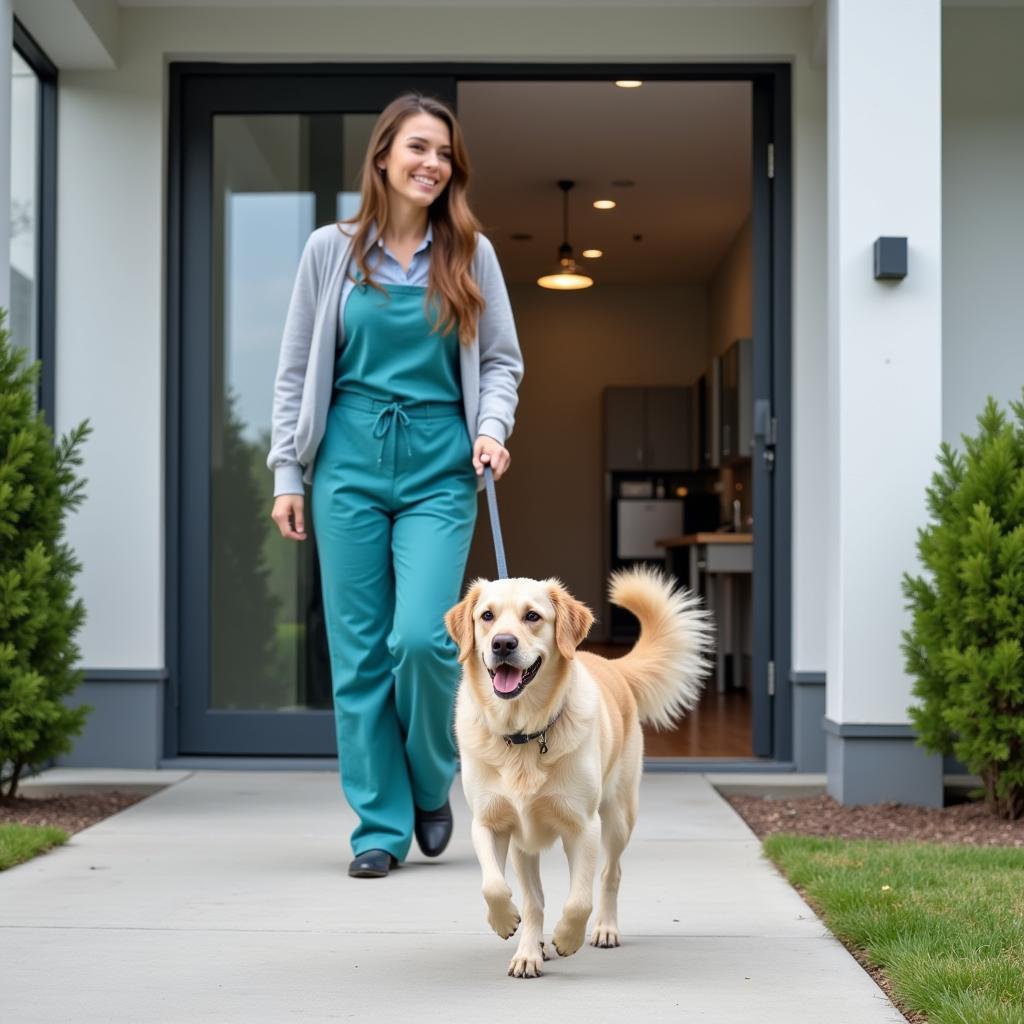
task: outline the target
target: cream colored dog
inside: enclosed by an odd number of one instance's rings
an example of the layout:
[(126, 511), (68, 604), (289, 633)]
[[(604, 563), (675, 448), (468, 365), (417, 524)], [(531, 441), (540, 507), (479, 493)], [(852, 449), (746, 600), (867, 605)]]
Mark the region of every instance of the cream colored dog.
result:
[[(576, 650), (594, 621), (590, 609), (570, 596), (558, 580), (477, 580), (444, 619), (465, 667), (455, 707), (463, 786), (472, 814), (472, 840), (481, 866), (488, 923), (501, 938), (508, 939), (523, 921), (520, 943), (507, 972), (514, 977), (539, 977), (543, 959), (543, 896), (539, 871), (539, 852), (561, 838), (569, 863), (571, 891), (551, 939), (558, 955), (569, 956), (582, 947), (591, 910), (599, 844), (604, 844), (605, 859), (597, 918), (589, 939), (594, 946), (618, 947), (617, 899), (621, 857), (635, 824), (643, 751), (642, 722), (665, 727), (696, 703), (707, 667), (712, 632), (708, 616), (692, 594), (676, 591), (664, 577), (651, 570), (627, 570), (611, 577), (610, 599), (635, 614), (642, 624), (639, 639), (628, 654), (614, 661)], [(522, 920), (504, 876), (509, 847), (524, 899)]]

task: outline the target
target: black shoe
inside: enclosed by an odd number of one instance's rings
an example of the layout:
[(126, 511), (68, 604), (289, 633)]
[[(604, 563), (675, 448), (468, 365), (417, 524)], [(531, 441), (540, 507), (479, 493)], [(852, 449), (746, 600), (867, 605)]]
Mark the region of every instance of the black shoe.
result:
[(416, 808), (414, 832), (419, 848), (426, 857), (437, 857), (444, 851), (451, 837), (453, 829), (453, 819), (449, 801), (446, 800), (443, 806), (436, 810), (428, 812)]
[(387, 851), (379, 849), (371, 849), (356, 857), (349, 865), (348, 872), (349, 877), (364, 878), (375, 878), (386, 877), (391, 869), (398, 866), (398, 860)]

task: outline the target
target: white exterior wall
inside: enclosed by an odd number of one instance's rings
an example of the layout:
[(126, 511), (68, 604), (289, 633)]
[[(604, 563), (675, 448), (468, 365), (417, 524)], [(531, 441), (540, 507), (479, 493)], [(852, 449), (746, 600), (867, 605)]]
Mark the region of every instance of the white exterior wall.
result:
[(1009, 399), (1019, 400), (1024, 382), (1024, 182), (1024, 10), (953, 10), (945, 11), (943, 25), (943, 439), (962, 449), (960, 434), (977, 432), (976, 416), (982, 409), (987, 395), (992, 394), (1006, 410)]
[(792, 509), (792, 671), (814, 673), (825, 670), (827, 606), (825, 567), (827, 547), (827, 477), (828, 455), (826, 367), (827, 343), (828, 282), (826, 257), (827, 237), (827, 106), (826, 67), (801, 65), (794, 69), (793, 96), (793, 203), (792, 416), (793, 470)]
[(164, 130), (161, 90), (126, 49), (118, 72), (61, 72), (59, 80), (56, 347), (56, 427), (61, 432), (88, 418), (94, 431), (83, 447), (87, 501), (69, 523), (69, 539), (84, 566), (78, 587), (88, 613), (79, 641), (86, 668), (147, 669), (164, 667), (164, 268), (165, 262), (163, 145), (153, 145)]
[[(829, 368), (829, 508), (827, 714), (836, 723), (906, 723), (911, 683), (904, 671), (899, 632), (909, 621), (900, 587), (902, 571), (914, 568), (916, 531), (923, 519), (923, 496), (941, 435), (941, 279), (941, 15), (939, 0), (907, 0), (896, 7), (887, 0), (829, 0)], [(899, 282), (874, 280), (872, 243), (878, 236), (908, 236), (908, 276)]]
[(60, 428), (89, 416), (96, 430), (85, 451), (89, 498), (71, 526), (70, 538), (85, 566), (79, 587), (90, 613), (81, 641), (83, 661), (87, 667), (155, 668), (164, 666), (164, 342), (168, 59), (383, 61), (476, 60), (515, 61), (792, 61), (794, 118), (793, 310), (797, 459), (794, 490), (794, 668), (819, 671), (824, 663), (823, 496), (823, 340), (825, 335), (824, 70), (811, 66), (811, 9), (638, 9), (626, 5), (616, 8), (304, 9), (298, 17), (295, 11), (207, 9), (120, 9), (117, 71), (62, 71), (60, 82), (57, 405)]
[[(6, 130), (0, 134), (0, 210), (11, 208), (11, 162), (12, 72), (13, 18), (11, 0), (0, 0), (0, 126), (6, 126)], [(10, 217), (4, 217), (0, 223), (0, 307), (10, 310)]]

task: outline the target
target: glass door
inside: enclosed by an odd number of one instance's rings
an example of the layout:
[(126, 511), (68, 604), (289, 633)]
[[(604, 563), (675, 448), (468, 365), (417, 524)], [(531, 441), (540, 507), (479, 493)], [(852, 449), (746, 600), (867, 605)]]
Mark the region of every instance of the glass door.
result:
[(301, 250), (312, 229), (356, 213), (363, 156), (377, 115), (396, 95), (413, 89), (455, 104), (455, 80), (436, 76), (348, 75), (331, 68), (291, 69), (197, 68), (184, 65), (172, 72), (180, 130), (176, 133), (180, 191), (171, 201), (179, 212), (177, 305), (169, 323), (173, 351), (176, 333), (179, 362), (169, 372), (178, 439), (175, 464), (167, 478), (177, 519), (171, 562), (177, 562), (176, 628), (168, 631), (169, 642), (178, 641), (174, 666), (179, 704), (177, 748), (181, 754), (332, 756), (335, 752), (330, 676), (319, 592), (315, 535), (300, 543), (283, 540), (271, 520), (272, 477), (264, 462), (269, 446), (273, 383), (283, 325)]

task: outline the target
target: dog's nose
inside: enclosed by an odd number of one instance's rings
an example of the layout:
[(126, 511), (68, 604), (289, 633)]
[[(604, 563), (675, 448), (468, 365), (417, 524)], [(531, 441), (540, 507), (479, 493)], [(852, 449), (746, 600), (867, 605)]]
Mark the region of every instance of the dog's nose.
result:
[(492, 638), (492, 649), (493, 653), (504, 656), (516, 649), (518, 645), (518, 640), (514, 635), (508, 634), (499, 634)]

